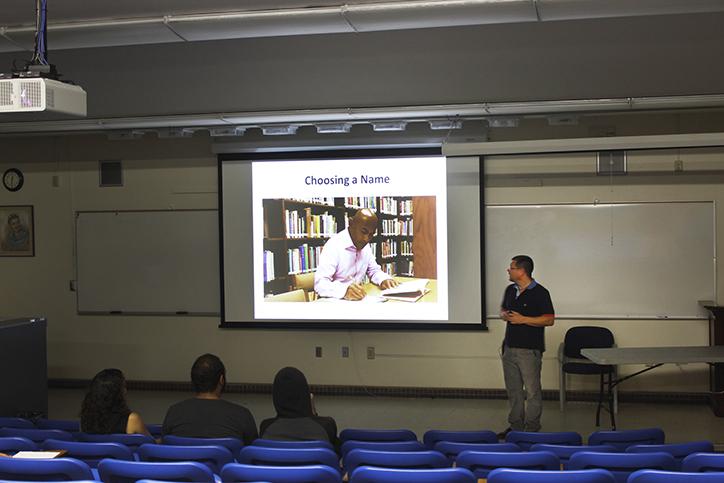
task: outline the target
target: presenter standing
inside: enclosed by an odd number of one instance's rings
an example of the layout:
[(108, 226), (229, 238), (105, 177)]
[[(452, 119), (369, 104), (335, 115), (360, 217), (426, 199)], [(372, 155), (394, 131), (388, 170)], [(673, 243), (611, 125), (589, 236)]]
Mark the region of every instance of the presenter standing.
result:
[(330, 238), (325, 245), (321, 253), (319, 265), (315, 274), (314, 289), (320, 297), (329, 297), (348, 300), (362, 300), (366, 295), (362, 283), (365, 276), (382, 289), (393, 288), (399, 283), (382, 270), (375, 257), (369, 245), (377, 229), (378, 217), (370, 210), (366, 208), (358, 211), (351, 220), (347, 229), (341, 231)]
[(552, 302), (548, 290), (534, 280), (532, 276), (534, 266), (532, 258), (523, 254), (512, 258), (508, 272), (511, 283), (504, 292), (500, 315), (506, 322), (506, 330), (501, 354), (505, 384), (508, 397), (510, 410), (508, 418), (509, 427), (498, 435), (501, 440), (512, 430), (538, 432), (541, 427), (540, 421), (542, 410), (541, 371), (542, 355), (545, 349), (544, 338), (544, 327), (553, 325), (555, 316)]

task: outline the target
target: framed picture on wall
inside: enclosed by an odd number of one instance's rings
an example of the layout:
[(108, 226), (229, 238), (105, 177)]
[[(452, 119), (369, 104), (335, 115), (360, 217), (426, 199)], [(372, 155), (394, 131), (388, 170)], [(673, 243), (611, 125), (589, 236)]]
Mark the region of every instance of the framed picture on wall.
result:
[(0, 256), (7, 257), (17, 257), (22, 256), (31, 257), (35, 255), (34, 246), (34, 225), (33, 206), (23, 206), (16, 205), (12, 206), (0, 206)]

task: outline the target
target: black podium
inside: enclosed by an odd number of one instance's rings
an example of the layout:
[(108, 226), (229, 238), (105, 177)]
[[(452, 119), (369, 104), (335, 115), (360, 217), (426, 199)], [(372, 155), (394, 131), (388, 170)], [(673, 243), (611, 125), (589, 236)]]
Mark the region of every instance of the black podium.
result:
[(0, 385), (2, 396), (0, 400), (0, 416), (17, 416), (24, 417), (47, 416), (48, 408), (46, 334), (47, 324), (45, 318), (25, 318), (0, 321)]

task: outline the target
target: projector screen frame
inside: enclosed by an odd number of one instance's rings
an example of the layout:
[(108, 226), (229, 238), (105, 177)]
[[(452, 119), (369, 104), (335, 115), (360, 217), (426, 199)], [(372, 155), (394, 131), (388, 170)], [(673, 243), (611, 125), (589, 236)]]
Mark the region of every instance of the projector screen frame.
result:
[(487, 331), (484, 285), (485, 281), (485, 249), (484, 234), (485, 226), (483, 157), (478, 156), (480, 279), (480, 321), (470, 322), (391, 322), (347, 320), (343, 322), (318, 321), (312, 320), (289, 321), (274, 319), (238, 320), (230, 321), (226, 319), (226, 297), (224, 251), (224, 215), (223, 164), (229, 161), (247, 161), (318, 160), (368, 157), (373, 158), (398, 158), (418, 156), (442, 156), (440, 147), (372, 148), (347, 149), (335, 147), (330, 149), (316, 148), (312, 150), (275, 150), (256, 152), (220, 153), (218, 157), (219, 246), (220, 282), (220, 308), (221, 318), (219, 327), (226, 329), (274, 329), (352, 331), (428, 331), (432, 332)]

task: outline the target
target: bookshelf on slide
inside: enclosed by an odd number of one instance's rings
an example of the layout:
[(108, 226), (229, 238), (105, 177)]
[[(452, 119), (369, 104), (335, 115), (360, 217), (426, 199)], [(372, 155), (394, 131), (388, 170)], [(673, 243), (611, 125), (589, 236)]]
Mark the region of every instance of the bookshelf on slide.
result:
[(317, 268), (324, 244), (335, 234), (347, 228), (351, 219), (359, 209), (368, 208), (377, 215), (378, 222), (376, 234), (370, 243), (370, 247), (377, 261), (385, 272), (394, 277), (436, 278), (436, 252), (435, 197), (385, 196), (290, 199), (264, 199), (262, 204), (264, 213), (263, 270), (265, 297), (300, 289), (305, 291), (307, 301), (314, 300), (313, 275)]

